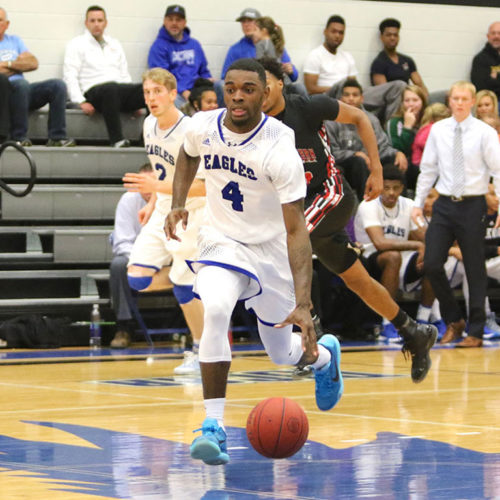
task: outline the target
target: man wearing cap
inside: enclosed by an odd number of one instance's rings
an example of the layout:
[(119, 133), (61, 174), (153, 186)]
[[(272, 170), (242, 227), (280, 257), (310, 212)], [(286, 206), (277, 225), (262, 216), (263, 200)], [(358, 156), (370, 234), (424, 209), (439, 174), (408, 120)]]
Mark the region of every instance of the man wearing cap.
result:
[(160, 29), (156, 39), (149, 50), (148, 63), (149, 68), (158, 67), (166, 69), (176, 77), (178, 94), (175, 103), (176, 107), (180, 108), (187, 100), (196, 79), (201, 77), (211, 79), (211, 75), (205, 55), (200, 43), (190, 36), (190, 30), (186, 25), (186, 13), (184, 7), (177, 5), (169, 5), (166, 10), (163, 25)]
[[(241, 27), (244, 35), (239, 41), (230, 47), (226, 56), (221, 75), (222, 81), (230, 65), (235, 61), (242, 58), (256, 58), (256, 49), (253, 41), (252, 36), (256, 28), (256, 19), (262, 17), (259, 11), (253, 8), (245, 8), (236, 20), (241, 23)], [(291, 61), (290, 57), (284, 48), (281, 60), (283, 69), (293, 83), (298, 79), (298, 71)]]

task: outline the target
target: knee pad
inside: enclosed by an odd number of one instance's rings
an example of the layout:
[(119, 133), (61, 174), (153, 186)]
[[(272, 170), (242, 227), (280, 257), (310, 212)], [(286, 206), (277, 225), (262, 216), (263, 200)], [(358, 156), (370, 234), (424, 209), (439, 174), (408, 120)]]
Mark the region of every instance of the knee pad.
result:
[(132, 289), (139, 291), (147, 289), (150, 285), (152, 281), (152, 276), (133, 276), (128, 274), (127, 276), (129, 285)]
[(179, 304), (184, 304), (188, 303), (195, 298), (193, 291), (193, 286), (187, 285), (174, 285), (173, 292)]

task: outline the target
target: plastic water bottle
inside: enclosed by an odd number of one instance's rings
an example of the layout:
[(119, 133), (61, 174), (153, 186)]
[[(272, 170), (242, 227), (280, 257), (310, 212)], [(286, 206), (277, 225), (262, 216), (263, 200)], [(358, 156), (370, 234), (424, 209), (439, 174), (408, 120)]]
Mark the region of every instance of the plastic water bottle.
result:
[(92, 310), (90, 320), (90, 348), (95, 349), (99, 349), (101, 346), (101, 317), (98, 304), (94, 304)]

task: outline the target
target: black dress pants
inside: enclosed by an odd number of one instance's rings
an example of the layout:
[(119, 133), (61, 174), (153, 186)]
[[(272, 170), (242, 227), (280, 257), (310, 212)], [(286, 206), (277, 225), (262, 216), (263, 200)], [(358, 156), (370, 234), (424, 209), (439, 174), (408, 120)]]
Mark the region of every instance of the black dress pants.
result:
[(485, 312), (484, 308), (487, 285), (487, 277), (485, 265), (485, 258), (484, 241), (486, 233), (486, 202), (484, 196), (465, 197), (462, 201), (454, 201), (449, 197), (440, 195), (434, 204), (431, 221), (426, 234), (426, 247), (424, 261), (424, 271), (430, 282), (440, 305), (441, 313), (446, 324), (457, 321), (464, 317), (451, 289), (443, 267), (448, 257), (448, 251), (456, 239), (462, 253), (465, 270), (470, 290), (469, 305), (469, 335), (479, 338), (483, 337), (485, 318)]
[(120, 111), (131, 112), (145, 107), (142, 84), (125, 84), (113, 82), (109, 82), (103, 84), (97, 85), (89, 89), (84, 95), (87, 101), (89, 102), (102, 114), (105, 121), (109, 137), (112, 144), (124, 139), (122, 129), (120, 118)]

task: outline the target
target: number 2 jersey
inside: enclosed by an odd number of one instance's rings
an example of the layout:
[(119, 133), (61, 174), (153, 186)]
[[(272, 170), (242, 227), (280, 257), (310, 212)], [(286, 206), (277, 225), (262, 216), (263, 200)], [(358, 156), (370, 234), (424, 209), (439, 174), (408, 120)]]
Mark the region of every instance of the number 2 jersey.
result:
[[(191, 118), (178, 111), (178, 120), (173, 126), (165, 130), (160, 129), (158, 125), (157, 120), (152, 114), (145, 119), (143, 127), (143, 134), (145, 147), (148, 158), (159, 180), (169, 180), (171, 183), (173, 180), (177, 158), (180, 148), (183, 143), (186, 132), (189, 129)], [(168, 214), (171, 208), (172, 194), (157, 193), (157, 201), (154, 209), (161, 211), (164, 215)], [(205, 201), (205, 197), (188, 197), (186, 204), (187, 210), (193, 210), (204, 205)], [(201, 170), (197, 178), (203, 179), (203, 173)]]
[(207, 195), (207, 223), (234, 240), (248, 244), (256, 244), (265, 242), (285, 233), (285, 229), (281, 204), (289, 203), (305, 197), (306, 187), (302, 162), (296, 150), (293, 131), (273, 118), (263, 115), (259, 125), (247, 134), (239, 135), (228, 131), (223, 124), (226, 110), (217, 110), (198, 113), (192, 117), (190, 126), (185, 136), (184, 147), (187, 154), (194, 157), (200, 156), (199, 172), (204, 171)]

